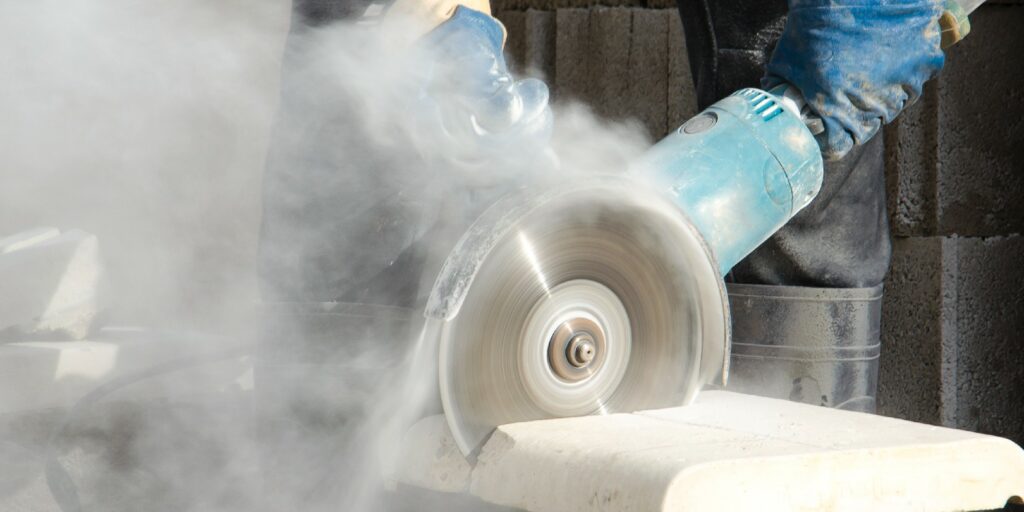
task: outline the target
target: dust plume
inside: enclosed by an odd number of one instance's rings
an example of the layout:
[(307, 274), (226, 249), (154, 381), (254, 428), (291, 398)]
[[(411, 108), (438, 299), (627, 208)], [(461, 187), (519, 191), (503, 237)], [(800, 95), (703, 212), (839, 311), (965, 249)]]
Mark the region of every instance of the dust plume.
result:
[(0, 5), (0, 235), (44, 225), (96, 233), (112, 283), (107, 327), (89, 338), (143, 347), (113, 355), (111, 365), (132, 365), (129, 377), (112, 383), (106, 374), (73, 377), (74, 398), (106, 383), (108, 387), (67, 414), (72, 401), (35, 410), (0, 409), (0, 508), (32, 510), (309, 510), (454, 509), (459, 498), (405, 498), (381, 473), (403, 461), (398, 443), (404, 428), (423, 415), (438, 412), (435, 356), (430, 334), (422, 332), (422, 305), (440, 263), (467, 225), (496, 198), (524, 184), (588, 174), (620, 173), (649, 143), (637, 125), (608, 125), (579, 105), (556, 106), (550, 140), (476, 146), (452, 137), (424, 112), (424, 102), (448, 94), (436, 77), (446, 58), (421, 41), (414, 20), (304, 26), (284, 0), (175, 0), (157, 3), (134, 0), (40, 0)]

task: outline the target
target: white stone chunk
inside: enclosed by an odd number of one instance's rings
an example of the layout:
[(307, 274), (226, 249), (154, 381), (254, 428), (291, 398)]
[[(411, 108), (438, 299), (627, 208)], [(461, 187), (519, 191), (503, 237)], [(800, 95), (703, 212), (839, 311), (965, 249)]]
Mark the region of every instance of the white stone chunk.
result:
[(77, 339), (85, 337), (93, 327), (97, 317), (107, 305), (107, 283), (97, 237), (75, 229), (56, 234), (54, 228), (43, 228), (0, 239), (0, 331), (10, 330), (22, 334), (51, 334)]
[(457, 447), (443, 415), (434, 415), (422, 419), (413, 425), (403, 437), (401, 455), (391, 476), (402, 483), (444, 492), (465, 492), (468, 488), (472, 467)]
[[(54, 408), (70, 407), (96, 387), (123, 377), (154, 369), (185, 357), (201, 357), (205, 354), (215, 354), (238, 343), (234, 340), (191, 332), (155, 331), (143, 329), (105, 327), (84, 340), (73, 342), (40, 340), (0, 344), (0, 416)], [(119, 390), (116, 395), (118, 400), (150, 401), (164, 397), (202, 396), (228, 389), (242, 391), (248, 390), (240, 379), (251, 372), (251, 361), (241, 356), (216, 362), (184, 367), (161, 376), (148, 377)]]
[(538, 421), (501, 426), (484, 446), (473, 471), (470, 492), (489, 502), (537, 512), (610, 511), (708, 511), (729, 510), (788, 511), (979, 510), (1001, 508), (1011, 496), (1024, 496), (1024, 451), (1007, 439), (876, 416), (720, 391), (704, 392), (693, 406), (635, 413)]

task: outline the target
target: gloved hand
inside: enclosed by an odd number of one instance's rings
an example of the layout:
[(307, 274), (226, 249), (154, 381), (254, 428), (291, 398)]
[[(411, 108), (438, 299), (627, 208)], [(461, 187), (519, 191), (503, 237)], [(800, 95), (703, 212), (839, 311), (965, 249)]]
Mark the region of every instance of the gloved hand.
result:
[(552, 114), (548, 104), (549, 96), (547, 86), (538, 79), (517, 80), (510, 74), (502, 53), (505, 35), (503, 26), (489, 15), (459, 5), (451, 17), (425, 36), (422, 42), (427, 53), (429, 67), (423, 101), (424, 112), (441, 128), (430, 141), (441, 146), (435, 149), (465, 161), (486, 161), (495, 154), (505, 158), (513, 154), (524, 157), (538, 156), (547, 150), (552, 128)]
[(890, 122), (906, 107), (918, 99), (924, 83), (941, 69), (945, 59), (940, 47), (941, 34), (938, 20), (941, 13), (939, 0), (789, 0), (789, 12), (784, 31), (770, 60), (762, 84), (766, 89), (788, 82), (800, 90), (811, 109), (822, 118), (825, 131), (817, 137), (825, 160), (839, 160), (855, 145), (867, 142), (884, 123)]

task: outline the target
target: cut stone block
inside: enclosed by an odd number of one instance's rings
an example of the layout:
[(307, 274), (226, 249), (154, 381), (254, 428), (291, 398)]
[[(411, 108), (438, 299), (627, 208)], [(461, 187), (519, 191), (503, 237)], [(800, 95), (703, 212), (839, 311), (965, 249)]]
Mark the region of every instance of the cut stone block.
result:
[(1024, 494), (1024, 451), (1005, 439), (876, 416), (720, 391), (704, 392), (692, 406), (647, 412), (538, 421), (500, 426), (483, 448), (472, 474), (471, 493), (489, 502), (537, 512), (699, 510), (757, 510), (761, 511), (820, 510), (844, 511), (885, 510), (982, 510), (1002, 507), (1010, 497)]
[(97, 237), (75, 229), (56, 235), (53, 229), (41, 229), (3, 239), (0, 255), (0, 331), (18, 334), (56, 334), (80, 340), (93, 329), (97, 318), (107, 305), (107, 277), (100, 255)]

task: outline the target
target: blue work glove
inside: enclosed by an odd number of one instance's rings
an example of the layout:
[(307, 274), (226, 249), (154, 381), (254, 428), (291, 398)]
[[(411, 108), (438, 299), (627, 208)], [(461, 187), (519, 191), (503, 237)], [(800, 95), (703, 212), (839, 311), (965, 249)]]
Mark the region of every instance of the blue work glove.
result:
[(500, 23), (489, 15), (460, 6), (450, 18), (425, 36), (423, 42), (429, 54), (430, 67), (423, 108), (441, 129), (431, 141), (439, 144), (446, 157), (455, 157), (464, 162), (474, 160), (483, 163), (496, 156), (506, 160), (511, 154), (523, 158), (542, 157), (548, 149), (552, 128), (552, 114), (548, 104), (549, 98), (548, 88), (542, 81), (535, 79), (516, 80), (510, 73), (502, 54), (505, 32)]
[(823, 121), (824, 132), (817, 136), (825, 160), (839, 160), (857, 144), (864, 144), (886, 123), (890, 122), (906, 107), (918, 99), (924, 83), (943, 67), (944, 56), (940, 48), (941, 30), (938, 22), (942, 5), (936, 0), (789, 0), (789, 13), (783, 33), (768, 64), (762, 86), (769, 88), (785, 83), (793, 84), (803, 95), (809, 106)]

